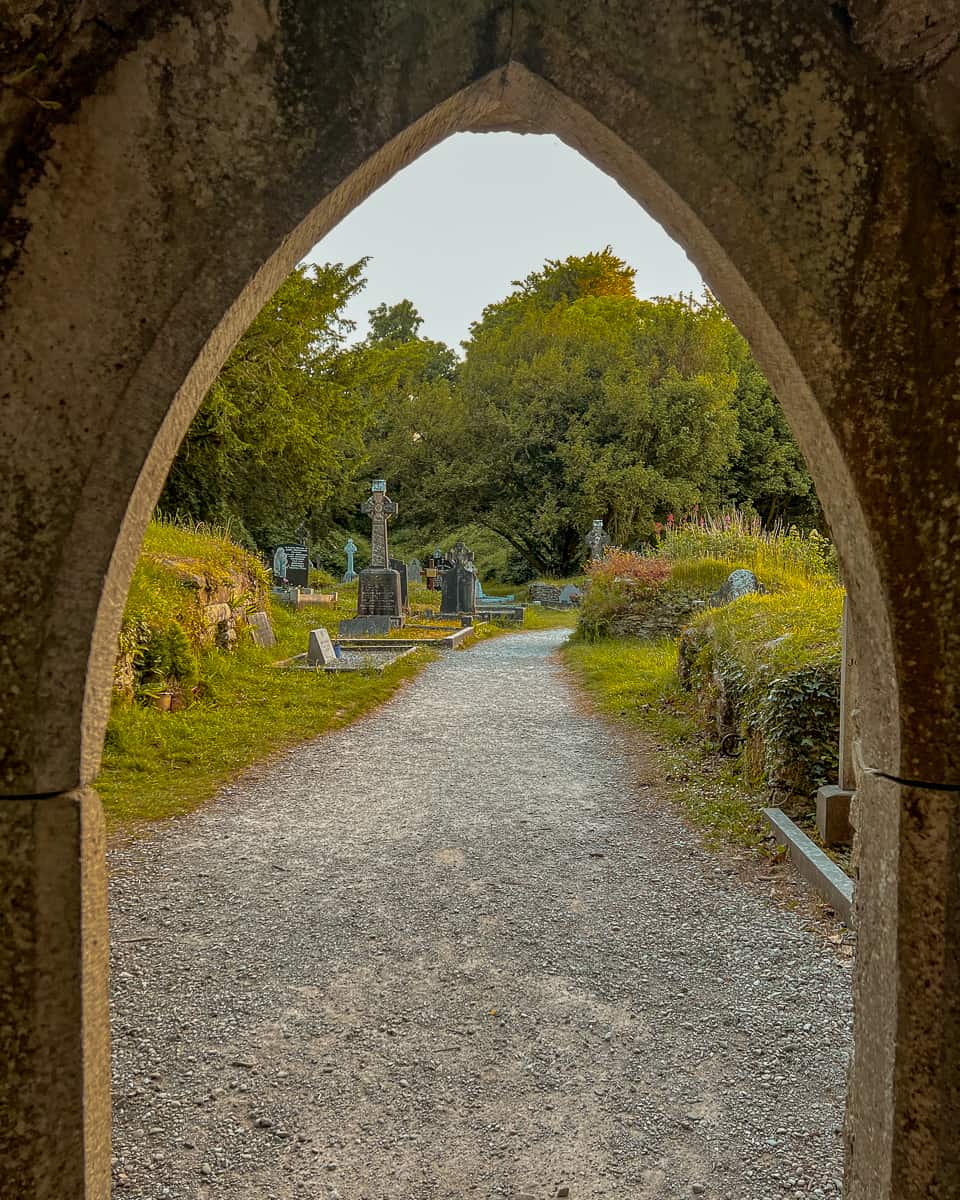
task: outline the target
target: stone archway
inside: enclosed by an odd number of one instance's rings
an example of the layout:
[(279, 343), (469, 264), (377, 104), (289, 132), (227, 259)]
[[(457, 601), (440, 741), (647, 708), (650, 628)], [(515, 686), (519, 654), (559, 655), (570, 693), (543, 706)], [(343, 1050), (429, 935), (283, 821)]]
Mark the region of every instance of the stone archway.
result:
[(958, 780), (957, 470), (957, 180), (951, 173), (951, 25), (935, 12), (892, 24), (868, 2), (794, 14), (774, 0), (514, 3), (323, 5), (226, 0), (213, 12), (198, 0), (173, 0), (159, 7), (128, 3), (114, 25), (58, 12), (24, 41), (26, 60), (49, 39), (60, 111), (49, 117), (18, 90), (3, 92), (11, 157), (21, 168), (5, 225), (3, 338), (13, 362), (4, 396), (3, 651), (2, 840), (6, 919), (3, 936), (4, 1109), (12, 1113), (0, 1154), (4, 1196), (107, 1195), (109, 1169), (102, 843), (98, 802), (88, 787), (98, 768), (115, 634), (140, 537), (172, 456), (205, 389), (249, 318), (308, 247), (383, 180), (453, 130), (553, 131), (611, 173), (685, 245), (746, 335), (781, 397), (810, 465), (839, 545), (865, 672), (862, 759), (882, 773), (864, 777), (856, 1061), (851, 1084), (847, 1189), (851, 1197), (947, 1196), (960, 1185), (960, 1154), (952, 1133), (960, 1116), (957, 812), (948, 790)]

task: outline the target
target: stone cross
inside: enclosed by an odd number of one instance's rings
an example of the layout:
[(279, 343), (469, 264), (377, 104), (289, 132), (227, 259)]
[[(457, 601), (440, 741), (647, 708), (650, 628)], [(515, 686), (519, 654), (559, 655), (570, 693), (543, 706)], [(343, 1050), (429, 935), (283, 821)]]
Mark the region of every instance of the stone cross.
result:
[(389, 552), (387, 532), (387, 519), (398, 511), (398, 505), (386, 496), (386, 481), (381, 479), (372, 481), (371, 494), (361, 507), (361, 511), (371, 517), (372, 523), (370, 568), (389, 568)]
[(591, 560), (598, 560), (602, 558), (604, 550), (611, 542), (610, 536), (603, 530), (603, 520), (594, 520), (591, 530), (584, 540), (590, 551)]
[(355, 573), (354, 566), (354, 558), (357, 548), (351, 537), (349, 538), (344, 547), (347, 560), (346, 572), (346, 576), (353, 577)]

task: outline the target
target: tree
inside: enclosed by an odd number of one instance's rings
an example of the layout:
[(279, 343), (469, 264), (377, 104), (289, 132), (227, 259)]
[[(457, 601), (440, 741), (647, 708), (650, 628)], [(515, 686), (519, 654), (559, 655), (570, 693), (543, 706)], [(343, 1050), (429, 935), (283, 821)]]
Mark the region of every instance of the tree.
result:
[(384, 301), (369, 311), (370, 332), (368, 342), (389, 342), (397, 344), (409, 342), (417, 338), (419, 328), (423, 323), (423, 319), (411, 301), (404, 299), (389, 307)]
[(348, 485), (365, 456), (362, 434), (367, 415), (353, 380), (354, 358), (343, 344), (353, 325), (342, 315), (347, 302), (364, 287), (364, 259), (352, 265), (332, 264), (298, 269), (283, 283), (243, 335), (202, 404), (173, 464), (159, 507), (163, 512), (232, 526), (234, 534), (249, 544), (266, 546), (289, 537), (305, 517), (314, 529), (322, 523), (321, 512), (338, 490)]
[(406, 425), (420, 435), (405, 442), (408, 465), (420, 483), (413, 505), (423, 526), (475, 521), (501, 534), (539, 573), (569, 574), (583, 561), (582, 537), (594, 518), (603, 517), (615, 540), (626, 544), (649, 535), (657, 517), (720, 497), (719, 482), (739, 447), (734, 397), (737, 379), (730, 367), (729, 339), (715, 335), (696, 306), (688, 301), (640, 302), (632, 294), (630, 270), (608, 252), (548, 265), (522, 282), (505, 301), (488, 307), (472, 328), (465, 359), (452, 383), (423, 393), (407, 414)]

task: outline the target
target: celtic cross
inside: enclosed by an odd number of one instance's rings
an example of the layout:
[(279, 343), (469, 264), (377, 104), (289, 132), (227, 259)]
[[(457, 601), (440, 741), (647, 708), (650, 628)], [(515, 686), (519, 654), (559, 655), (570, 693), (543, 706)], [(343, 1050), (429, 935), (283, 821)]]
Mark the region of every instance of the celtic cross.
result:
[(398, 511), (398, 505), (386, 496), (386, 480), (373, 480), (371, 488), (371, 494), (361, 506), (361, 511), (371, 517), (372, 523), (370, 567), (375, 568), (389, 568), (389, 553), (387, 531), (387, 519)]
[(603, 520), (594, 520), (591, 530), (584, 540), (590, 551), (591, 559), (596, 560), (602, 558), (604, 549), (610, 544), (610, 536), (603, 530)]

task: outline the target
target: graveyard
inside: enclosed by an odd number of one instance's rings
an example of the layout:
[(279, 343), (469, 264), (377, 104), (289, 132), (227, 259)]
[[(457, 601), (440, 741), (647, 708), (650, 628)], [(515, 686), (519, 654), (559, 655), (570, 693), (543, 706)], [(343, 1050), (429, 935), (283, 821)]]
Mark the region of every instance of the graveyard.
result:
[[(221, 786), (246, 767), (299, 742), (339, 728), (373, 710), (420, 673), (438, 652), (466, 648), (518, 627), (497, 622), (495, 613), (442, 615), (442, 594), (421, 581), (408, 584), (408, 609), (403, 622), (379, 634), (342, 636), (342, 627), (356, 621), (360, 598), (359, 575), (309, 590), (309, 577), (290, 579), (292, 551), (287, 558), (285, 586), (278, 586), (273, 555), (269, 567), (218, 532), (156, 522), (149, 530), (131, 591), (114, 672), (114, 702), (99, 785), (111, 829), (129, 831), (147, 821), (183, 814), (210, 799)], [(548, 609), (527, 605), (521, 628), (531, 630), (573, 625), (573, 609)], [(309, 661), (312, 641), (323, 635), (327, 660)]]

